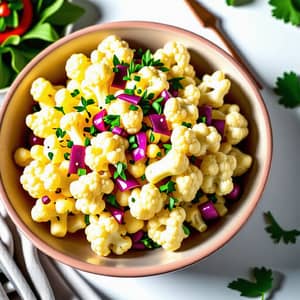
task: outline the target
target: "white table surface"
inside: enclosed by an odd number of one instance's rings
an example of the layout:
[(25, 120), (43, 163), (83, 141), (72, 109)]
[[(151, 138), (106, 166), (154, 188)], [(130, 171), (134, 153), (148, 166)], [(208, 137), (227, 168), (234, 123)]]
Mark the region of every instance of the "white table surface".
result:
[[(295, 245), (274, 244), (264, 230), (263, 212), (270, 210), (284, 228), (300, 229), (300, 200), (298, 189), (300, 182), (300, 160), (298, 154), (300, 147), (299, 131), (300, 127), (300, 108), (291, 110), (285, 109), (277, 103), (278, 98), (272, 91), (276, 78), (284, 72), (293, 70), (300, 75), (300, 57), (299, 53), (300, 29), (271, 17), (271, 9), (266, 0), (255, 0), (250, 4), (239, 7), (228, 7), (223, 0), (199, 1), (222, 19), (222, 27), (251, 67), (255, 70), (264, 86), (262, 93), (270, 115), (273, 129), (274, 147), (272, 169), (264, 195), (251, 218), (238, 234), (228, 244), (206, 259), (187, 268), (172, 273), (144, 278), (113, 278), (80, 272), (99, 292), (101, 299), (123, 300), (148, 299), (164, 300), (185, 299), (218, 299), (227, 300), (242, 299), (237, 292), (227, 288), (227, 284), (238, 277), (248, 277), (250, 268), (264, 266), (275, 270), (276, 280), (281, 282), (281, 287), (273, 295), (272, 300), (299, 300), (300, 284), (300, 238)], [(73, 0), (86, 7), (88, 14), (76, 28), (92, 24), (120, 20), (147, 20), (175, 25), (202, 35), (218, 43), (211, 33), (201, 28), (183, 0)]]

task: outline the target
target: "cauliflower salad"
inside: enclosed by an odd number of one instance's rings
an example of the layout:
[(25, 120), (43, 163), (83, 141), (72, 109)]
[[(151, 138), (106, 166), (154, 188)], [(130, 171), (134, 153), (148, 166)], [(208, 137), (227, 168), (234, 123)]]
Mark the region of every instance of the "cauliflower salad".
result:
[(84, 230), (87, 240), (96, 254), (106, 256), (112, 253), (121, 255), (131, 249), (151, 249), (161, 247), (171, 252), (179, 249), (185, 239), (194, 232), (204, 232), (210, 224), (227, 213), (226, 203), (237, 200), (242, 192), (239, 177), (251, 167), (252, 157), (240, 150), (239, 143), (248, 136), (248, 123), (237, 104), (226, 103), (225, 96), (229, 91), (231, 83), (220, 70), (197, 78), (188, 49), (179, 42), (171, 41), (153, 53), (149, 50), (131, 49), (126, 41), (115, 35), (105, 37), (89, 57), (79, 52), (70, 56), (65, 65), (67, 80), (65, 85), (54, 85), (45, 78), (35, 78), (30, 91), (34, 101), (32, 112), (26, 116), (26, 124), (29, 129), (28, 144), (17, 149), (14, 154), (15, 163), (24, 169), (20, 178), (21, 185), (35, 201), (31, 211), (32, 219), (37, 222), (49, 222), (51, 235), (62, 238), (79, 230)]

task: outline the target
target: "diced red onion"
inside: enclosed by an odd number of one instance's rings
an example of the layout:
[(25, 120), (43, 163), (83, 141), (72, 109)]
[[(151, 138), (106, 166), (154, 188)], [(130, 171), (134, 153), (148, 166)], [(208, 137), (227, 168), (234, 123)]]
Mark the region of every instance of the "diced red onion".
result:
[(214, 120), (213, 118), (212, 123), (211, 125), (215, 127), (222, 137), (224, 137), (225, 124), (225, 120), (215, 119)]
[(150, 114), (149, 117), (152, 124), (153, 130), (154, 132), (162, 134), (169, 136), (171, 135), (171, 131), (169, 130), (168, 125), (166, 119), (164, 115), (154, 114)]
[(171, 93), (173, 97), (178, 97), (179, 93), (178, 90), (171, 90)]
[(210, 221), (218, 218), (219, 216), (219, 215), (215, 207), (214, 206), (212, 201), (209, 201), (204, 203), (200, 205), (199, 204), (199, 209), (202, 216), (205, 221)]
[(30, 146), (39, 145), (43, 145), (44, 139), (36, 136), (31, 132), (30, 131), (29, 138), (29, 142)]
[(209, 127), (212, 123), (212, 107), (208, 105), (202, 105), (202, 106), (198, 108), (199, 116), (200, 117), (204, 117), (206, 118), (206, 122), (205, 122)]
[(132, 242), (135, 243), (139, 242), (143, 237), (144, 235), (144, 231), (142, 230), (140, 230), (135, 233), (131, 235)]
[(108, 130), (108, 126), (105, 124), (104, 119), (104, 118), (107, 114), (107, 113), (106, 109), (104, 109), (99, 112), (93, 117), (93, 125), (101, 132), (106, 131)]
[(126, 138), (128, 135), (126, 131), (124, 129), (117, 126), (116, 126), (112, 129), (112, 133), (119, 135)]
[(69, 172), (71, 174), (77, 174), (79, 168), (80, 169), (86, 169), (85, 161), (85, 147), (80, 145), (73, 145), (71, 149), (70, 157)]
[(146, 248), (146, 246), (141, 242), (135, 242), (137, 243), (133, 243), (131, 248), (137, 250), (145, 250)]
[(115, 179), (117, 187), (118, 187), (120, 191), (124, 191), (132, 189), (139, 187), (140, 187), (140, 183), (136, 180), (127, 176), (127, 177), (126, 181), (119, 177), (116, 179)]
[(42, 203), (46, 205), (50, 203), (50, 201), (51, 201), (49, 197), (45, 195), (44, 197), (43, 195), (42, 199), (41, 197)]
[(136, 95), (130, 95), (124, 93), (117, 95), (118, 96), (116, 97), (120, 99), (126, 101), (132, 104), (137, 105), (141, 99), (141, 97)]
[(225, 198), (229, 200), (238, 200), (241, 194), (241, 186), (239, 184), (235, 183), (234, 182), (234, 186), (232, 190), (229, 194), (225, 195)]
[(107, 209), (116, 220), (119, 224), (123, 224), (124, 215), (124, 211), (122, 209), (114, 207), (110, 205), (106, 204), (106, 207)]
[(147, 140), (147, 136), (145, 132), (140, 132), (136, 134), (137, 144), (138, 144), (138, 148), (134, 149), (132, 153), (132, 156), (135, 161), (141, 160), (142, 159), (146, 157)]
[(127, 71), (128, 67), (123, 65), (117, 65), (116, 67), (118, 70), (118, 72), (115, 72), (114, 80), (113, 81), (111, 85), (113, 87), (117, 88), (124, 89), (126, 85), (126, 80), (123, 79), (123, 77), (127, 75)]
[(161, 92), (160, 97), (163, 97), (164, 99), (162, 103), (163, 104), (164, 104), (172, 97), (174, 96), (167, 90), (165, 89)]

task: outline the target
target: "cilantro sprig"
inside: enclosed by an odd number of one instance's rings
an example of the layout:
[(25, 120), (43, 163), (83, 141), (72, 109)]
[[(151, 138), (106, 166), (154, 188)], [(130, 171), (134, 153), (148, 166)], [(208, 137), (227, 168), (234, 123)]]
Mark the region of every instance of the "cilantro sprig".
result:
[(276, 82), (276, 86), (274, 90), (276, 94), (280, 96), (279, 100), (279, 104), (280, 104), (288, 108), (293, 108), (300, 105), (300, 80), (296, 73), (292, 71), (290, 72), (284, 72), (282, 76), (283, 77), (278, 77)]
[(295, 229), (293, 230), (284, 230), (278, 223), (270, 211), (269, 211), (264, 214), (267, 225), (268, 224), (265, 228), (266, 232), (268, 232), (275, 243), (279, 243), (281, 240), (286, 244), (292, 243), (292, 244), (296, 243), (296, 240), (299, 235), (300, 237), (300, 231)]
[(273, 274), (272, 270), (262, 267), (260, 268), (256, 267), (252, 270), (255, 281), (250, 281), (246, 279), (238, 278), (237, 280), (233, 281), (228, 284), (228, 288), (239, 291), (241, 294), (241, 296), (250, 297), (261, 297), (261, 300), (265, 300), (265, 294), (272, 289), (273, 281)]
[(89, 117), (91, 117), (91, 113), (88, 110), (88, 106), (94, 104), (95, 102), (95, 100), (91, 99), (85, 99), (82, 95), (81, 100), (81, 104), (83, 105), (75, 106), (73, 107), (78, 111), (76, 112), (81, 112), (86, 111)]
[(291, 23), (291, 24), (296, 26), (300, 25), (300, 2), (297, 0), (269, 0), (269, 3), (272, 7), (272, 16), (276, 18), (277, 19), (281, 20), (285, 23)]

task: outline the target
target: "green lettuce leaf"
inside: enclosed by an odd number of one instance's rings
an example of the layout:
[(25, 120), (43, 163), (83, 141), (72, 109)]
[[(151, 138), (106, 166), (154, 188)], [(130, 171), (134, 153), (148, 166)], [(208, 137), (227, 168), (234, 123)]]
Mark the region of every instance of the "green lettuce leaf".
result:
[(12, 69), (5, 64), (3, 57), (4, 56), (0, 54), (0, 68), (1, 72), (0, 73), (0, 88), (4, 88), (8, 86), (12, 79), (14, 75), (14, 73)]
[(22, 40), (34, 39), (45, 40), (43, 41), (53, 42), (59, 39), (59, 36), (51, 24), (47, 23), (42, 23), (44, 24), (39, 23), (36, 25), (22, 37)]

